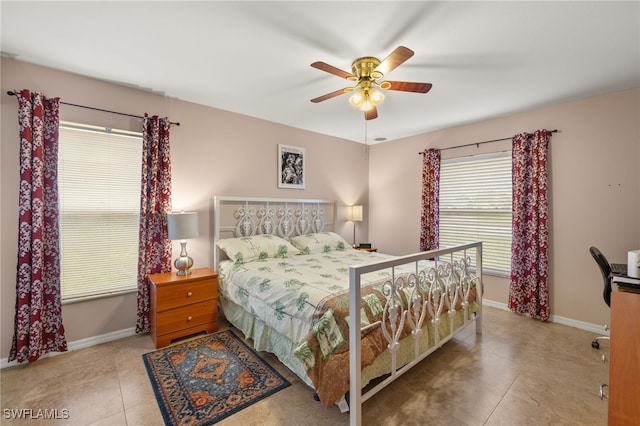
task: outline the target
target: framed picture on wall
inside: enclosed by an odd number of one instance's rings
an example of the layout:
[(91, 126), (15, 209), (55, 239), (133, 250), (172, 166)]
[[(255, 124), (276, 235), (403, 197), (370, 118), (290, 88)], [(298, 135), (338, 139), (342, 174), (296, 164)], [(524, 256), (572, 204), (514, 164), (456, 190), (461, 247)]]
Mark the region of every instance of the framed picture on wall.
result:
[(304, 148), (296, 147), (282, 144), (278, 144), (278, 188), (305, 189), (305, 162), (306, 160)]

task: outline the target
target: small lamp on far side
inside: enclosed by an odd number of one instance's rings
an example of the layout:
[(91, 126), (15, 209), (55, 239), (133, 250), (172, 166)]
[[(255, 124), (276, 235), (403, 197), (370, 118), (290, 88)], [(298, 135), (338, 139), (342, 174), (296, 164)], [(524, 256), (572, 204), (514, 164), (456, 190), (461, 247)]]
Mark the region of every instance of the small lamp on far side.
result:
[(362, 221), (363, 219), (363, 206), (361, 205), (352, 205), (351, 208), (350, 212), (349, 219), (350, 220), (354, 222), (353, 240), (353, 247), (356, 247), (356, 222)]
[(174, 265), (178, 271), (176, 275), (181, 276), (191, 275), (190, 269), (193, 265), (193, 259), (188, 256), (186, 248), (186, 239), (198, 237), (198, 221), (196, 212), (183, 212), (177, 213), (167, 213), (168, 237), (172, 240), (180, 240), (181, 248), (181, 252), (179, 257), (175, 259)]

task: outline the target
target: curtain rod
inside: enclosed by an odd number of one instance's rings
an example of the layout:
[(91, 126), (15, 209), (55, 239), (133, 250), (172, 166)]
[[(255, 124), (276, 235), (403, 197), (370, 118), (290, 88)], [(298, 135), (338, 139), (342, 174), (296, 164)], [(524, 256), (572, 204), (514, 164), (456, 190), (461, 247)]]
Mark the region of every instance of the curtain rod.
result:
[[(508, 137), (506, 138), (496, 139), (473, 143), (444, 148), (441, 148), (440, 151), (465, 147), (474, 146), (479, 147), (479, 145), (489, 143), (497, 142), (502, 141), (510, 140), (514, 137)], [(556, 129), (549, 131), (551, 133), (556, 133), (559, 131)], [(425, 151), (417, 153), (420, 155), (423, 155)]]
[[(142, 116), (131, 114), (114, 111), (87, 106), (76, 104), (60, 101), (60, 104), (62, 104), (82, 108), (114, 114), (143, 119), (141, 118), (145, 118)], [(15, 92), (11, 91), (7, 91), (7, 94), (11, 96), (15, 96)], [(169, 124), (180, 126), (180, 122), (169, 122)]]

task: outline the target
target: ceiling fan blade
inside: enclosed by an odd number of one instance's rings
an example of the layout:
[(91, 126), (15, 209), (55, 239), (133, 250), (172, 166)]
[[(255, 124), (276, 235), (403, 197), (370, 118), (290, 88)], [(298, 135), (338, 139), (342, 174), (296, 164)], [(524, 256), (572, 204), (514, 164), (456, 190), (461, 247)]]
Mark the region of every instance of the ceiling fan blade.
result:
[(375, 71), (378, 71), (384, 75), (386, 75), (414, 55), (414, 52), (406, 47), (402, 46), (399, 46), (376, 67)]
[(318, 103), (332, 98), (338, 96), (347, 92), (349, 88), (345, 89), (340, 89), (335, 91), (313, 99), (311, 99), (311, 102)]
[(407, 82), (399, 81), (386, 81), (383, 83), (390, 83), (391, 85), (385, 90), (390, 90), (421, 93), (426, 93), (432, 88), (432, 84), (430, 83)]
[(375, 107), (372, 108), (364, 112), (365, 118), (365, 120), (371, 120), (377, 118), (378, 116), (377, 108)]
[(342, 70), (333, 66), (320, 61), (318, 61), (311, 64), (311, 66), (320, 70), (324, 71), (342, 78), (348, 79), (351, 78), (356, 78), (352, 74)]

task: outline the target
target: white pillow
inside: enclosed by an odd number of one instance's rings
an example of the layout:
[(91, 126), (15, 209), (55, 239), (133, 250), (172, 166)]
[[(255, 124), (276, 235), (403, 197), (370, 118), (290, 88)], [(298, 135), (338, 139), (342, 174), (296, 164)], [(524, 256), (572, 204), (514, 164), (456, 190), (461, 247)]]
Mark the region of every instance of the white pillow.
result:
[(304, 254), (326, 253), (332, 251), (340, 251), (351, 248), (348, 242), (345, 241), (344, 238), (334, 232), (323, 232), (319, 233), (308, 234), (292, 237), (291, 237), (289, 241)]
[(287, 241), (277, 236), (264, 234), (254, 236), (223, 239), (217, 241), (217, 246), (225, 252), (230, 259), (237, 263), (245, 263), (255, 261), (264, 260), (268, 258), (285, 258), (291, 255), (299, 254), (299, 250)]

